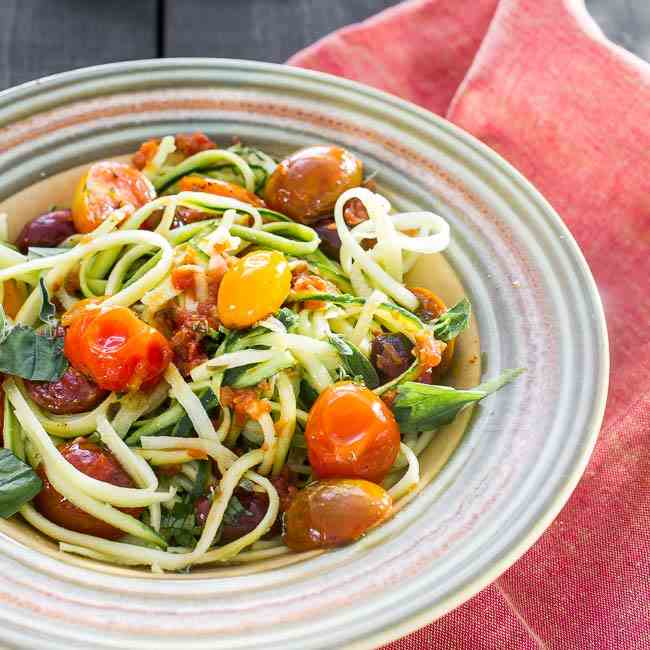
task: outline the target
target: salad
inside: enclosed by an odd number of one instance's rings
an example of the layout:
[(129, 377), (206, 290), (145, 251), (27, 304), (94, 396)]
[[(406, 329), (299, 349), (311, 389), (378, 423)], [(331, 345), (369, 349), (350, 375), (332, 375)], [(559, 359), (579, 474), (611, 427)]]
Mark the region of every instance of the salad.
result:
[(20, 516), (59, 545), (61, 551), (113, 564), (149, 566), (155, 572), (188, 570), (198, 564), (254, 561), (296, 551), (333, 548), (354, 541), (391, 516), (396, 503), (417, 488), (420, 477), (418, 458), (440, 427), (514, 378), (521, 371), (509, 371), (468, 391), (444, 386), (458, 337), (472, 317), (468, 299), (449, 306), (427, 288), (406, 286), (404, 277), (420, 255), (442, 252), (451, 240), (447, 221), (432, 212), (394, 213), (355, 154), (335, 145), (303, 148), (282, 161), (240, 142), (222, 149), (202, 133), (164, 137), (143, 143), (129, 163), (110, 159), (92, 164), (79, 181), (70, 206), (53, 209), (26, 224), (14, 244), (7, 241), (7, 215), (0, 215), (0, 357), (3, 448), (0, 452), (0, 517)]

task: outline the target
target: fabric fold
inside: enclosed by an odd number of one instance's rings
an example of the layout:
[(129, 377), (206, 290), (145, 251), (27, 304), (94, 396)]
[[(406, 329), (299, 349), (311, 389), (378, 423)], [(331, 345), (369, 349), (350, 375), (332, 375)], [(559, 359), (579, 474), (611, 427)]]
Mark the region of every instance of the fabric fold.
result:
[(421, 648), (486, 649), (547, 647), (561, 649), (650, 648), (650, 282), (650, 65), (607, 40), (579, 0), (410, 0), (357, 25), (336, 32), (291, 58), (290, 63), (343, 76), (386, 90), (443, 115), (496, 150), (538, 187), (569, 227), (585, 255), (600, 290), (608, 321), (612, 367), (609, 399), (602, 431), (589, 467), (565, 508), (539, 542), (493, 585), (444, 618), (391, 645), (390, 649)]

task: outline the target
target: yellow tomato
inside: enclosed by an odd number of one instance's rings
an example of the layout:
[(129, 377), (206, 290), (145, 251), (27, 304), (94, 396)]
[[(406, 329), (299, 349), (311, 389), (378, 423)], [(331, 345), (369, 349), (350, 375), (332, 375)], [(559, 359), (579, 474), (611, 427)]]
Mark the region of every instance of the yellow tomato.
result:
[(224, 326), (233, 329), (247, 328), (278, 310), (286, 299), (290, 290), (291, 274), (287, 261), (283, 254), (276, 251), (255, 251), (243, 257), (224, 275), (219, 288), (217, 305), (219, 318)]
[(151, 183), (144, 174), (124, 163), (113, 161), (102, 161), (91, 166), (87, 173), (81, 178), (74, 195), (72, 206), (73, 222), (78, 232), (87, 233), (95, 229), (115, 210), (129, 205), (134, 211), (155, 198), (156, 194)]

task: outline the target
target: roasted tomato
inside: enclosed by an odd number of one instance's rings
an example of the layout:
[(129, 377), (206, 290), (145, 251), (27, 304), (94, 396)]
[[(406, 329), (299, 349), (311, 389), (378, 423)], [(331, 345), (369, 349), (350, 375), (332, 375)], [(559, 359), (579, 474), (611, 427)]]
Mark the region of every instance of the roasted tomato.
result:
[(154, 384), (169, 364), (172, 354), (169, 344), (162, 334), (137, 318), (133, 312), (124, 307), (113, 307), (89, 306), (78, 314), (66, 332), (64, 351), (72, 365), (92, 378), (100, 388), (115, 391), (135, 390)]
[(74, 224), (78, 232), (87, 233), (95, 229), (115, 210), (129, 205), (134, 211), (155, 198), (156, 194), (152, 185), (144, 174), (124, 163), (113, 161), (103, 161), (94, 164), (81, 179), (77, 187), (72, 204), (72, 213)]
[(267, 251), (261, 250), (250, 253), (237, 261), (224, 275), (219, 288), (217, 305), (219, 318), (226, 327), (233, 329), (247, 328), (278, 310), (289, 294), (291, 279), (291, 273), (286, 259), (283, 254), (276, 251)]
[[(417, 313), (420, 318), (426, 322), (434, 320), (447, 310), (447, 306), (441, 298), (431, 291), (425, 288), (419, 287), (414, 287), (410, 289), (416, 296), (420, 302), (420, 306)], [(451, 366), (455, 349), (455, 338), (446, 343), (446, 347), (442, 353), (442, 357), (440, 363), (429, 371), (428, 374), (421, 378), (424, 383), (434, 383), (446, 374)]]
[(299, 491), (294, 497), (284, 517), (284, 533), (283, 538), (288, 547), (296, 551), (304, 551), (322, 548), (331, 548), (347, 544), (359, 538), (370, 528), (378, 524), (389, 516), (392, 506), (392, 498), (382, 487), (366, 480), (344, 479), (331, 479), (316, 482)]
[[(72, 504), (53, 488), (47, 477), (42, 463), (37, 470), (43, 481), (43, 488), (34, 499), (35, 504), (40, 513), (52, 522), (70, 530), (109, 539), (117, 539), (125, 534), (122, 531), (86, 513)], [(133, 482), (112, 454), (106, 450), (81, 437), (60, 446), (59, 450), (65, 459), (85, 474), (98, 480), (122, 487), (134, 487)], [(142, 514), (142, 508), (120, 508), (120, 510), (137, 518)]]
[(103, 390), (87, 377), (70, 365), (63, 375), (56, 381), (47, 382), (24, 380), (25, 387), (32, 400), (47, 411), (57, 414), (74, 414), (91, 410), (100, 403), (103, 398), (107, 396), (107, 391)]
[(236, 184), (221, 180), (216, 179), (212, 179), (196, 176), (187, 176), (182, 178), (179, 185), (181, 191), (187, 191), (202, 192), (234, 199), (262, 208), (265, 204), (257, 195)]
[(362, 162), (345, 149), (334, 146), (314, 146), (298, 151), (280, 163), (268, 180), (264, 194), (269, 207), (305, 224), (312, 224), (324, 216), (332, 213), (338, 197), (346, 190), (361, 185), (363, 178), (363, 167)]
[(310, 411), (304, 435), (307, 443), (309, 461), (318, 478), (340, 477), (347, 478), (359, 478), (380, 482), (391, 468), (398, 454), (400, 445), (400, 432), (393, 414), (381, 399), (368, 389), (351, 382), (342, 382), (329, 387), (320, 394)]
[(30, 246), (41, 247), (56, 247), (70, 236), (76, 233), (75, 226), (72, 219), (72, 214), (70, 210), (57, 210), (40, 215), (33, 219), (24, 226), (17, 238), (16, 245), (22, 253), (26, 253)]

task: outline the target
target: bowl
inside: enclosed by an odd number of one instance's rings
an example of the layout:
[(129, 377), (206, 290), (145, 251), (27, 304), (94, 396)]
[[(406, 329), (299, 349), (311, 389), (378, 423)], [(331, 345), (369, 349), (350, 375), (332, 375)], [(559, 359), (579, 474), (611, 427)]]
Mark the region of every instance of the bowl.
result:
[(585, 468), (601, 422), (607, 392), (608, 360), (606, 327), (598, 293), (580, 250), (556, 213), (528, 182), (493, 151), (445, 120), (387, 94), (331, 76), (277, 65), (219, 59), (169, 59), (131, 62), (88, 68), (31, 82), (0, 94), (0, 209), (8, 213), (13, 235), (25, 221), (55, 204), (69, 203), (72, 185), (91, 161), (128, 154), (144, 139), (171, 133), (203, 130), (222, 144), (236, 137), (279, 156), (306, 145), (330, 141), (352, 149), (375, 172), (379, 188), (398, 209), (431, 209), (448, 219), (453, 240), (445, 254), (420, 259), (408, 281), (437, 290), (447, 302), (467, 294), (474, 306), (473, 326), (462, 335), (450, 383), (464, 388), (510, 367), (527, 367), (524, 376), (439, 432), (421, 458), (423, 479), (418, 493), (393, 518), (355, 544), (336, 551), (287, 556), (252, 565), (209, 567), (187, 574), (156, 575), (69, 556), (17, 518), (0, 522), (1, 640), (19, 647), (182, 648), (371, 648), (405, 634), (460, 605), (503, 572), (531, 546), (561, 509)]

